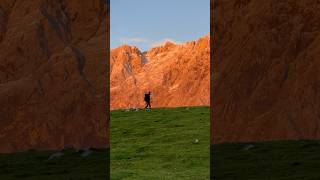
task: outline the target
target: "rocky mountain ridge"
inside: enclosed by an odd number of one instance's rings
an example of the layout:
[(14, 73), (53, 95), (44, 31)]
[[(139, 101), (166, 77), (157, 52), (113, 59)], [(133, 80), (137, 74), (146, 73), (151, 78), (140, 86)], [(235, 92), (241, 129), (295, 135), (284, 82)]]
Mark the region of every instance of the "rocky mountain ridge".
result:
[(209, 45), (210, 37), (207, 35), (197, 40), (188, 42), (181, 44), (176, 44), (168, 42), (161, 46), (153, 48), (143, 53), (136, 47), (125, 45), (119, 47), (111, 50), (110, 59), (110, 101), (111, 109), (140, 107), (144, 107), (143, 97), (146, 92), (151, 91), (152, 95), (152, 105), (158, 107), (188, 106), (209, 105), (209, 86), (210, 82), (209, 77), (210, 66), (209, 61), (210, 46)]

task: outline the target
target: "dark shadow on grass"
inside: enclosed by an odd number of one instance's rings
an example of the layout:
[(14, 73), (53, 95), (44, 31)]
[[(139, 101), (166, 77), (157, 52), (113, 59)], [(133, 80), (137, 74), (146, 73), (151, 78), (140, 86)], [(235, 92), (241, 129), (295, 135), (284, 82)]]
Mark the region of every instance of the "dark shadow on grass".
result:
[[(231, 143), (211, 145), (211, 179), (220, 180), (231, 180), (235, 179), (240, 180), (256, 179), (263, 180), (272, 179), (293, 180), (297, 180), (302, 178), (308, 180), (316, 179), (320, 177), (320, 173), (318, 169), (320, 166), (320, 141), (300, 140), (291, 140), (289, 141), (273, 141), (265, 142), (243, 143)], [(246, 148), (250, 144), (252, 148)]]
[(63, 156), (54, 158), (49, 160), (49, 157), (58, 151), (42, 151), (32, 150), (24, 152), (15, 153), (9, 154), (0, 154), (0, 179), (22, 179), (26, 180), (43, 179), (43, 180), (56, 179), (58, 180), (63, 179), (89, 179), (106, 180), (110, 179), (110, 149), (89, 149), (93, 152), (89, 156), (83, 157), (81, 155), (81, 151), (75, 151), (71, 150), (65, 151)]

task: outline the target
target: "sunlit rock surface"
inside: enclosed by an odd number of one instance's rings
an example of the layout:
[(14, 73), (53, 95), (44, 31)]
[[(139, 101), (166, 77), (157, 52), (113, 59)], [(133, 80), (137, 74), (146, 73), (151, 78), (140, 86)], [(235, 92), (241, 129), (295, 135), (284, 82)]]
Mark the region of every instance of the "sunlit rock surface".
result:
[(217, 0), (211, 4), (211, 28), (213, 36), (212, 44), (213, 50), (213, 65), (212, 118), (213, 122), (212, 141), (216, 143), (235, 141), (254, 141), (288, 139), (320, 139), (320, 75), (320, 30), (320, 10), (319, 1), (315, 0), (306, 1), (298, 0), (263, 0), (259, 1), (249, 0), (227, 0), (223, 1)]
[(94, 0), (87, 1), (79, 0), (34, 0), (30, 1), (20, 0), (0, 0), (0, 152), (22, 151), (28, 149), (61, 149), (66, 144), (71, 144), (75, 147), (107, 147), (108, 142), (107, 131), (107, 85), (109, 37), (109, 6), (108, 1)]
[(145, 106), (144, 101), (144, 93), (151, 91), (152, 106), (157, 107), (190, 106), (209, 105), (210, 85), (210, 65), (209, 63), (210, 49), (209, 43), (210, 39), (209, 34), (196, 40), (180, 44), (176, 44), (168, 42), (161, 46), (152, 48), (146, 52), (142, 52), (136, 47), (125, 45), (119, 47), (111, 50), (111, 55), (110, 59), (111, 63), (110, 86), (111, 109), (126, 108), (140, 108)]

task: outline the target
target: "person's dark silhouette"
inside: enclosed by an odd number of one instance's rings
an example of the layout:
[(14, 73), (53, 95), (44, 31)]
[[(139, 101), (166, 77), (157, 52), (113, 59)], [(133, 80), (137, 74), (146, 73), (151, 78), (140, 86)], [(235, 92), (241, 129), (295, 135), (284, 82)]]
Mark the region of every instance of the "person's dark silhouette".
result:
[(151, 99), (150, 95), (151, 97), (151, 92), (150, 91), (146, 94), (145, 95), (144, 99), (146, 103), (146, 107), (144, 108), (149, 108), (147, 107), (151, 108)]

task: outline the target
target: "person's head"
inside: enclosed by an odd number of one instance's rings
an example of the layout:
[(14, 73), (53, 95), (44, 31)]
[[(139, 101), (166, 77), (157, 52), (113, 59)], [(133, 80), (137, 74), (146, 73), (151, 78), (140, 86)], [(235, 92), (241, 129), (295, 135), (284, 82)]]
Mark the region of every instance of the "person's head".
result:
[(149, 94), (151, 94), (150, 90), (148, 93)]

